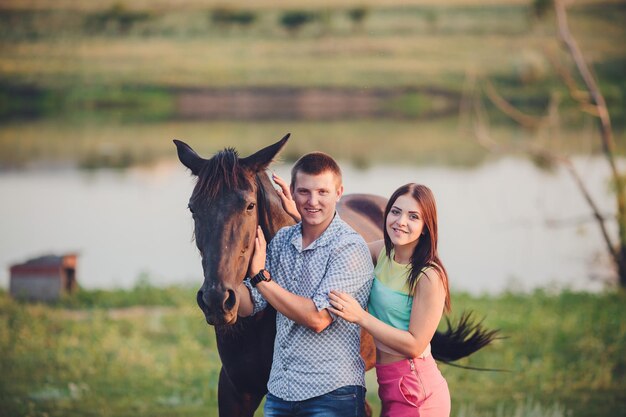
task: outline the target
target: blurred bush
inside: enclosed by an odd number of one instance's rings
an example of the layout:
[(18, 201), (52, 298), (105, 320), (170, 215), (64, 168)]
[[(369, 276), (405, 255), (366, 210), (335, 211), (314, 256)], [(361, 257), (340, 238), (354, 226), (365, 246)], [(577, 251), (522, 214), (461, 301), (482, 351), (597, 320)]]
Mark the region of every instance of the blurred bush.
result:
[(369, 16), (370, 10), (367, 6), (358, 6), (360, 7), (355, 7), (348, 10), (347, 14), (352, 23), (354, 31), (361, 31), (363, 28), (365, 19)]
[(317, 14), (309, 11), (299, 10), (291, 10), (283, 13), (280, 19), (280, 24), (290, 33), (294, 34), (300, 31), (304, 25), (316, 20), (318, 16)]
[(120, 2), (113, 4), (110, 8), (103, 11), (89, 15), (85, 19), (85, 31), (93, 33), (104, 33), (127, 34), (135, 24), (148, 20), (152, 17), (150, 13), (146, 12), (129, 10), (126, 5)]
[(553, 0), (532, 0), (531, 9), (534, 16), (538, 19), (544, 18), (553, 7), (554, 4)]
[(257, 15), (255, 12), (248, 10), (241, 10), (226, 6), (217, 7), (210, 12), (210, 18), (212, 22), (218, 26), (223, 27), (234, 25), (238, 25), (243, 27), (247, 27), (253, 24), (257, 20)]

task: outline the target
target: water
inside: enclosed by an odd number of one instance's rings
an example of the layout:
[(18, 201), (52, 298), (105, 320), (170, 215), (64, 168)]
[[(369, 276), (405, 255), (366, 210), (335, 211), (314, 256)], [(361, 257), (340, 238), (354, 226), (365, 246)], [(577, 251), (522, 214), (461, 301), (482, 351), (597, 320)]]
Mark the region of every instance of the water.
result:
[[(476, 168), (424, 167), (377, 165), (365, 170), (354, 169), (349, 162), (343, 162), (345, 192), (366, 192), (387, 196), (398, 186), (411, 181), (424, 183), (432, 188), (437, 200), (439, 213), (441, 257), (449, 271), (452, 290), (495, 294), (506, 290), (527, 291), (536, 288), (588, 290), (595, 291), (602, 289), (604, 280), (614, 278), (601, 235), (582, 196), (565, 170), (542, 171), (525, 159), (507, 157), (489, 161)], [(41, 254), (74, 251), (80, 253), (77, 279), (84, 288), (127, 288), (135, 284), (140, 276), (146, 276), (156, 285), (201, 283), (200, 259), (192, 239), (192, 221), (186, 207), (194, 180), (176, 159), (148, 168), (134, 168), (123, 171), (107, 170), (87, 172), (74, 169), (34, 170), (0, 173), (0, 195), (4, 196), (0, 209), (0, 286), (8, 287), (9, 265)], [(602, 158), (580, 158), (575, 161), (603, 213), (614, 213), (614, 200), (608, 186), (609, 171)], [(274, 165), (278, 175), (288, 178), (289, 165)], [(615, 224), (610, 223), (610, 232), (616, 234)]]

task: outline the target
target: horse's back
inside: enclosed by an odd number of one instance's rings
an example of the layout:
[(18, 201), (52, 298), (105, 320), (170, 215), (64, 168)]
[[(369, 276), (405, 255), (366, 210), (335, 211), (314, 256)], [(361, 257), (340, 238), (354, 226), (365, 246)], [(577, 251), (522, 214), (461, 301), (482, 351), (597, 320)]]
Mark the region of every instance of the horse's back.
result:
[[(364, 238), (366, 242), (370, 242), (383, 239), (383, 234), (382, 229), (384, 221), (384, 211), (387, 201), (384, 197), (367, 194), (350, 194), (342, 197), (337, 206), (337, 210), (342, 219), (360, 234)], [(372, 336), (363, 330), (361, 332), (361, 355), (365, 362), (366, 369), (370, 369), (374, 366), (375, 360), (375, 346)]]
[(379, 196), (368, 194), (349, 194), (343, 196), (337, 206), (337, 210), (341, 218), (360, 234), (364, 238), (366, 242), (370, 242), (383, 239), (383, 234), (382, 229), (384, 222), (384, 211), (387, 199)]

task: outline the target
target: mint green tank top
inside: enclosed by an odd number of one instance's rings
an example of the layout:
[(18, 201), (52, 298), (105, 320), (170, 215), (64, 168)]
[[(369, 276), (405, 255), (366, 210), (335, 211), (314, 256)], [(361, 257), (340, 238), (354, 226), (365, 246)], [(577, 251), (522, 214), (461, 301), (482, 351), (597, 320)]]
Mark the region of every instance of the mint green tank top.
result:
[(370, 314), (381, 321), (401, 330), (408, 330), (411, 316), (411, 307), (413, 304), (413, 297), (409, 295), (409, 291), (407, 280), (411, 265), (402, 265), (393, 260), (393, 249), (389, 258), (385, 252), (384, 246), (378, 256), (378, 260), (374, 269), (374, 280), (367, 307)]
[[(396, 328), (407, 331), (409, 327), (410, 317), (412, 307), (413, 297), (409, 295), (409, 289), (407, 280), (411, 265), (405, 265), (397, 263), (393, 260), (394, 252), (391, 252), (391, 257), (387, 257), (384, 246), (378, 257), (377, 264), (374, 270), (375, 277), (373, 283), (368, 303), (368, 310), (370, 314), (382, 321)], [(423, 274), (418, 275), (419, 280)]]

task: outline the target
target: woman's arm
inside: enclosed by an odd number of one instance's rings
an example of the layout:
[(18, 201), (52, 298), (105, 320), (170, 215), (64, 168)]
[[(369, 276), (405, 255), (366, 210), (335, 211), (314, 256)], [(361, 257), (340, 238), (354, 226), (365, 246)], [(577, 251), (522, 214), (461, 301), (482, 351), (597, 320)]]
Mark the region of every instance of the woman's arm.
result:
[(397, 329), (381, 321), (362, 309), (355, 299), (344, 293), (332, 291), (329, 295), (333, 307), (330, 311), (343, 319), (358, 324), (371, 334), (374, 338), (407, 357), (416, 357), (423, 353), (426, 349), (436, 330), (442, 315), (445, 301), (445, 292), (442, 281), (437, 271), (430, 268), (419, 281), (413, 301), (408, 331)]

